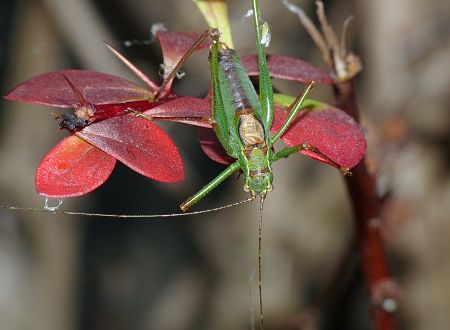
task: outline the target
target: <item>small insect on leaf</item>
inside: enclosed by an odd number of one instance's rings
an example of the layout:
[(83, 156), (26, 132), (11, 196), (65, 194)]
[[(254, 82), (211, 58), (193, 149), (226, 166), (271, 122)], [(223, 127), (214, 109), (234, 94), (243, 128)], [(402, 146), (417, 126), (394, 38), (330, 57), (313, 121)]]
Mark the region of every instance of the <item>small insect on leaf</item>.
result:
[(104, 183), (110, 175), (116, 163), (116, 159), (92, 145), (73, 135), (64, 139), (48, 152), (39, 165), (36, 174), (36, 189), (39, 194), (49, 197), (58, 198), (73, 197), (82, 195), (92, 191)]

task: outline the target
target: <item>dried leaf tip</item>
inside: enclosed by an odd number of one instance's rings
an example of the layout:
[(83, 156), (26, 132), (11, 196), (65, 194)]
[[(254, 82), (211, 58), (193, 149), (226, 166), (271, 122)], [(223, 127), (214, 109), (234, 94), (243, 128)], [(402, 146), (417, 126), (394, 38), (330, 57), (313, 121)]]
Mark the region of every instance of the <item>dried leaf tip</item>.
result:
[(307, 31), (320, 51), (322, 55), (323, 60), (328, 67), (333, 77), (338, 81), (344, 81), (352, 78), (361, 71), (362, 65), (358, 56), (351, 52), (348, 52), (346, 48), (346, 38), (349, 25), (353, 19), (353, 16), (349, 16), (344, 22), (340, 41), (329, 23), (325, 11), (323, 1), (316, 1), (316, 14), (320, 23), (321, 33), (301, 8), (291, 3), (287, 0), (283, 0), (283, 3), (287, 9), (298, 16), (301, 23)]

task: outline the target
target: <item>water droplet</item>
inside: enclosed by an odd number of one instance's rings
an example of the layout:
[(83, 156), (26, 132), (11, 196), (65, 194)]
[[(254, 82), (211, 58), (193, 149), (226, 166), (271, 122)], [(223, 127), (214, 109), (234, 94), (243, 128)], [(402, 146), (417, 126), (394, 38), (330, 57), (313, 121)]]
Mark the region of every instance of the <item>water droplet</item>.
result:
[(164, 77), (166, 70), (166, 69), (165, 65), (161, 63), (159, 67), (158, 73), (160, 77)]
[(176, 76), (178, 79), (182, 79), (185, 75), (186, 73), (183, 71), (179, 70), (176, 74)]
[(155, 37), (157, 32), (160, 31), (167, 31), (167, 29), (163, 23), (156, 23), (151, 26), (150, 31), (152, 36)]
[(398, 304), (396, 300), (392, 298), (388, 298), (384, 300), (382, 304), (382, 308), (387, 312), (392, 313), (396, 311), (398, 307)]
[(262, 26), (261, 27), (262, 30), (261, 43), (262, 44), (267, 48), (269, 46), (271, 39), (271, 34), (269, 26), (267, 22), (264, 22)]
[[(45, 197), (44, 210), (51, 212), (53, 212), (57, 211), (62, 204), (64, 200), (65, 199), (51, 199), (47, 197)], [(52, 202), (55, 201), (58, 203), (54, 206), (50, 206), (49, 203), (50, 202)]]
[(243, 21), (248, 18), (252, 16), (253, 14), (253, 10), (251, 9), (249, 9), (243, 17), (242, 21)]

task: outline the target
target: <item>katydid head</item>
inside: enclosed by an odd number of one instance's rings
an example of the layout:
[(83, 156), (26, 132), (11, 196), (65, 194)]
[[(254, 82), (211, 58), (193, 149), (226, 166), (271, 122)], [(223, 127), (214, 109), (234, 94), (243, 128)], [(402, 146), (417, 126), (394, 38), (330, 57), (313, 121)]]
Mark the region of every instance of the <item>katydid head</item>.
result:
[(250, 192), (253, 194), (257, 194), (261, 196), (265, 196), (267, 192), (273, 191), (273, 184), (272, 186), (273, 179), (273, 175), (271, 171), (263, 173), (259, 173), (255, 175), (248, 176), (245, 183), (244, 187), (244, 191)]

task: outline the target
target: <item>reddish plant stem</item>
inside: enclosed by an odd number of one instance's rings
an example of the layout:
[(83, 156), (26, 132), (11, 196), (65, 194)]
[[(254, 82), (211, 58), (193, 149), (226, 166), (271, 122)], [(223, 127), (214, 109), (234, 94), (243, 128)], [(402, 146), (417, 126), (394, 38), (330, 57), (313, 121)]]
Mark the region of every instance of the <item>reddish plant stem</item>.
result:
[(360, 121), (359, 109), (357, 103), (355, 82), (353, 78), (349, 79), (349, 80), (341, 82), (335, 82), (333, 85), (333, 90), (336, 102), (336, 106), (347, 113), (351, 116), (358, 122)]
[[(379, 228), (381, 206), (381, 200), (377, 195), (375, 178), (369, 173), (363, 159), (356, 167), (352, 169), (352, 176), (344, 178), (350, 195), (356, 224), (359, 246), (361, 254), (363, 272), (370, 299), (374, 330), (395, 330), (396, 326), (393, 314), (386, 311), (382, 307), (386, 300), (390, 298), (396, 300), (396, 291), (394, 282), (392, 281), (384, 251), (383, 244)], [(334, 84), (333, 88), (338, 108), (344, 110), (356, 120), (359, 121), (359, 112), (356, 97), (355, 84), (353, 78), (347, 81), (339, 82)]]

